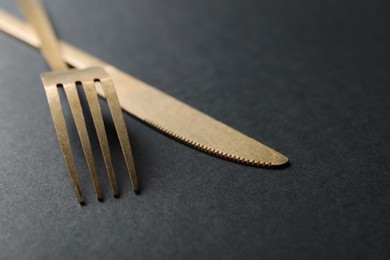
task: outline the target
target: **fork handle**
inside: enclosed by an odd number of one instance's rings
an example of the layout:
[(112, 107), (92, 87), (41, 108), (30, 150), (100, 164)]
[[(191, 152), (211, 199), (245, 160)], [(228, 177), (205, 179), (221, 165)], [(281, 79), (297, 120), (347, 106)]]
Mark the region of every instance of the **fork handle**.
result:
[(41, 41), (40, 49), (43, 55), (50, 67), (54, 70), (64, 70), (68, 69), (68, 67), (62, 58), (61, 49), (59, 43), (52, 27), (50, 21), (46, 12), (43, 6), (39, 0), (18, 0), (19, 5), (24, 14), (29, 22), (33, 27), (38, 36)]

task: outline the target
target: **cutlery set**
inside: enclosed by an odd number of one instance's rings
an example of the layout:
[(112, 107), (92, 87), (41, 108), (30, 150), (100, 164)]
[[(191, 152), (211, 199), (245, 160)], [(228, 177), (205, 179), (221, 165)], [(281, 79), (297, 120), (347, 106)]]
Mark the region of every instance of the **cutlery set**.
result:
[[(57, 40), (46, 13), (38, 0), (19, 0), (20, 6), (29, 23), (28, 25), (0, 9), (0, 30), (23, 41), (28, 44), (40, 49), (47, 62), (54, 71), (41, 74), (41, 78), (43, 83), (60, 146), (79, 202), (84, 205), (84, 200), (72, 151), (58, 92), (58, 88), (63, 88), (65, 92), (80, 139), (98, 201), (103, 199), (98, 178), (92, 150), (77, 89), (81, 85), (86, 97), (98, 138), (113, 195), (118, 198), (119, 193), (116, 182), (108, 142), (98, 98), (98, 95), (106, 99), (115, 126), (131, 181), (133, 191), (138, 192), (138, 184), (129, 139), (121, 109), (125, 111), (165, 134), (185, 144), (202, 151), (221, 158), (252, 166), (263, 167), (279, 167), (287, 164), (288, 158), (270, 148), (187, 105), (143, 82), (96, 58), (72, 46)], [(67, 64), (72, 66), (76, 69), (69, 69)]]

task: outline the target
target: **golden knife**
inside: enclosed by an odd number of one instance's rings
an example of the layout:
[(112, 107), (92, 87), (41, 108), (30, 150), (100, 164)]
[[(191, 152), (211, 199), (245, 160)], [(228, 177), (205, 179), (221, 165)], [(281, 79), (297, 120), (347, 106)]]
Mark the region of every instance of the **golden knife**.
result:
[[(237, 131), (176, 99), (100, 60), (64, 42), (60, 42), (63, 59), (69, 64), (78, 69), (96, 66), (104, 68), (113, 79), (122, 109), (146, 123), (179, 141), (204, 152), (229, 160), (253, 166), (275, 167), (284, 165), (288, 162), (288, 158), (263, 144)], [(0, 9), (0, 30), (36, 48), (40, 48), (40, 41), (30, 26)], [(99, 96), (105, 97), (102, 89), (97, 89)]]

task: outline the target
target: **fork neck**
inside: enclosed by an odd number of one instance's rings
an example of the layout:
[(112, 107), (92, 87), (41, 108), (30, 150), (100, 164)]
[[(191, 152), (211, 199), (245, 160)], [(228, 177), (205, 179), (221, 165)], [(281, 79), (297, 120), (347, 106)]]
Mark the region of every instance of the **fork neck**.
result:
[(50, 50), (50, 47), (58, 47), (56, 46), (42, 46), (41, 48), (41, 52), (48, 64), (54, 72), (55, 71), (61, 71), (69, 69), (67, 65), (62, 59), (60, 50)]
[(44, 8), (39, 0), (19, 0), (19, 4), (27, 19), (31, 24), (39, 38), (41, 42), (40, 49), (43, 55), (50, 67), (54, 70), (65, 70), (69, 68), (64, 61), (62, 55), (60, 45), (56, 37), (48, 16)]

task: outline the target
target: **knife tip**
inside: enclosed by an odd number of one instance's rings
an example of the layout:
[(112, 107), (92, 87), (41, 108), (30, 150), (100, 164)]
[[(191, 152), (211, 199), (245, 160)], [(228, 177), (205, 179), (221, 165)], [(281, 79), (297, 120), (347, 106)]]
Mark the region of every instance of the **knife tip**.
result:
[(289, 160), (286, 156), (279, 154), (278, 158), (275, 158), (271, 164), (271, 167), (285, 167), (289, 165), (290, 164)]

